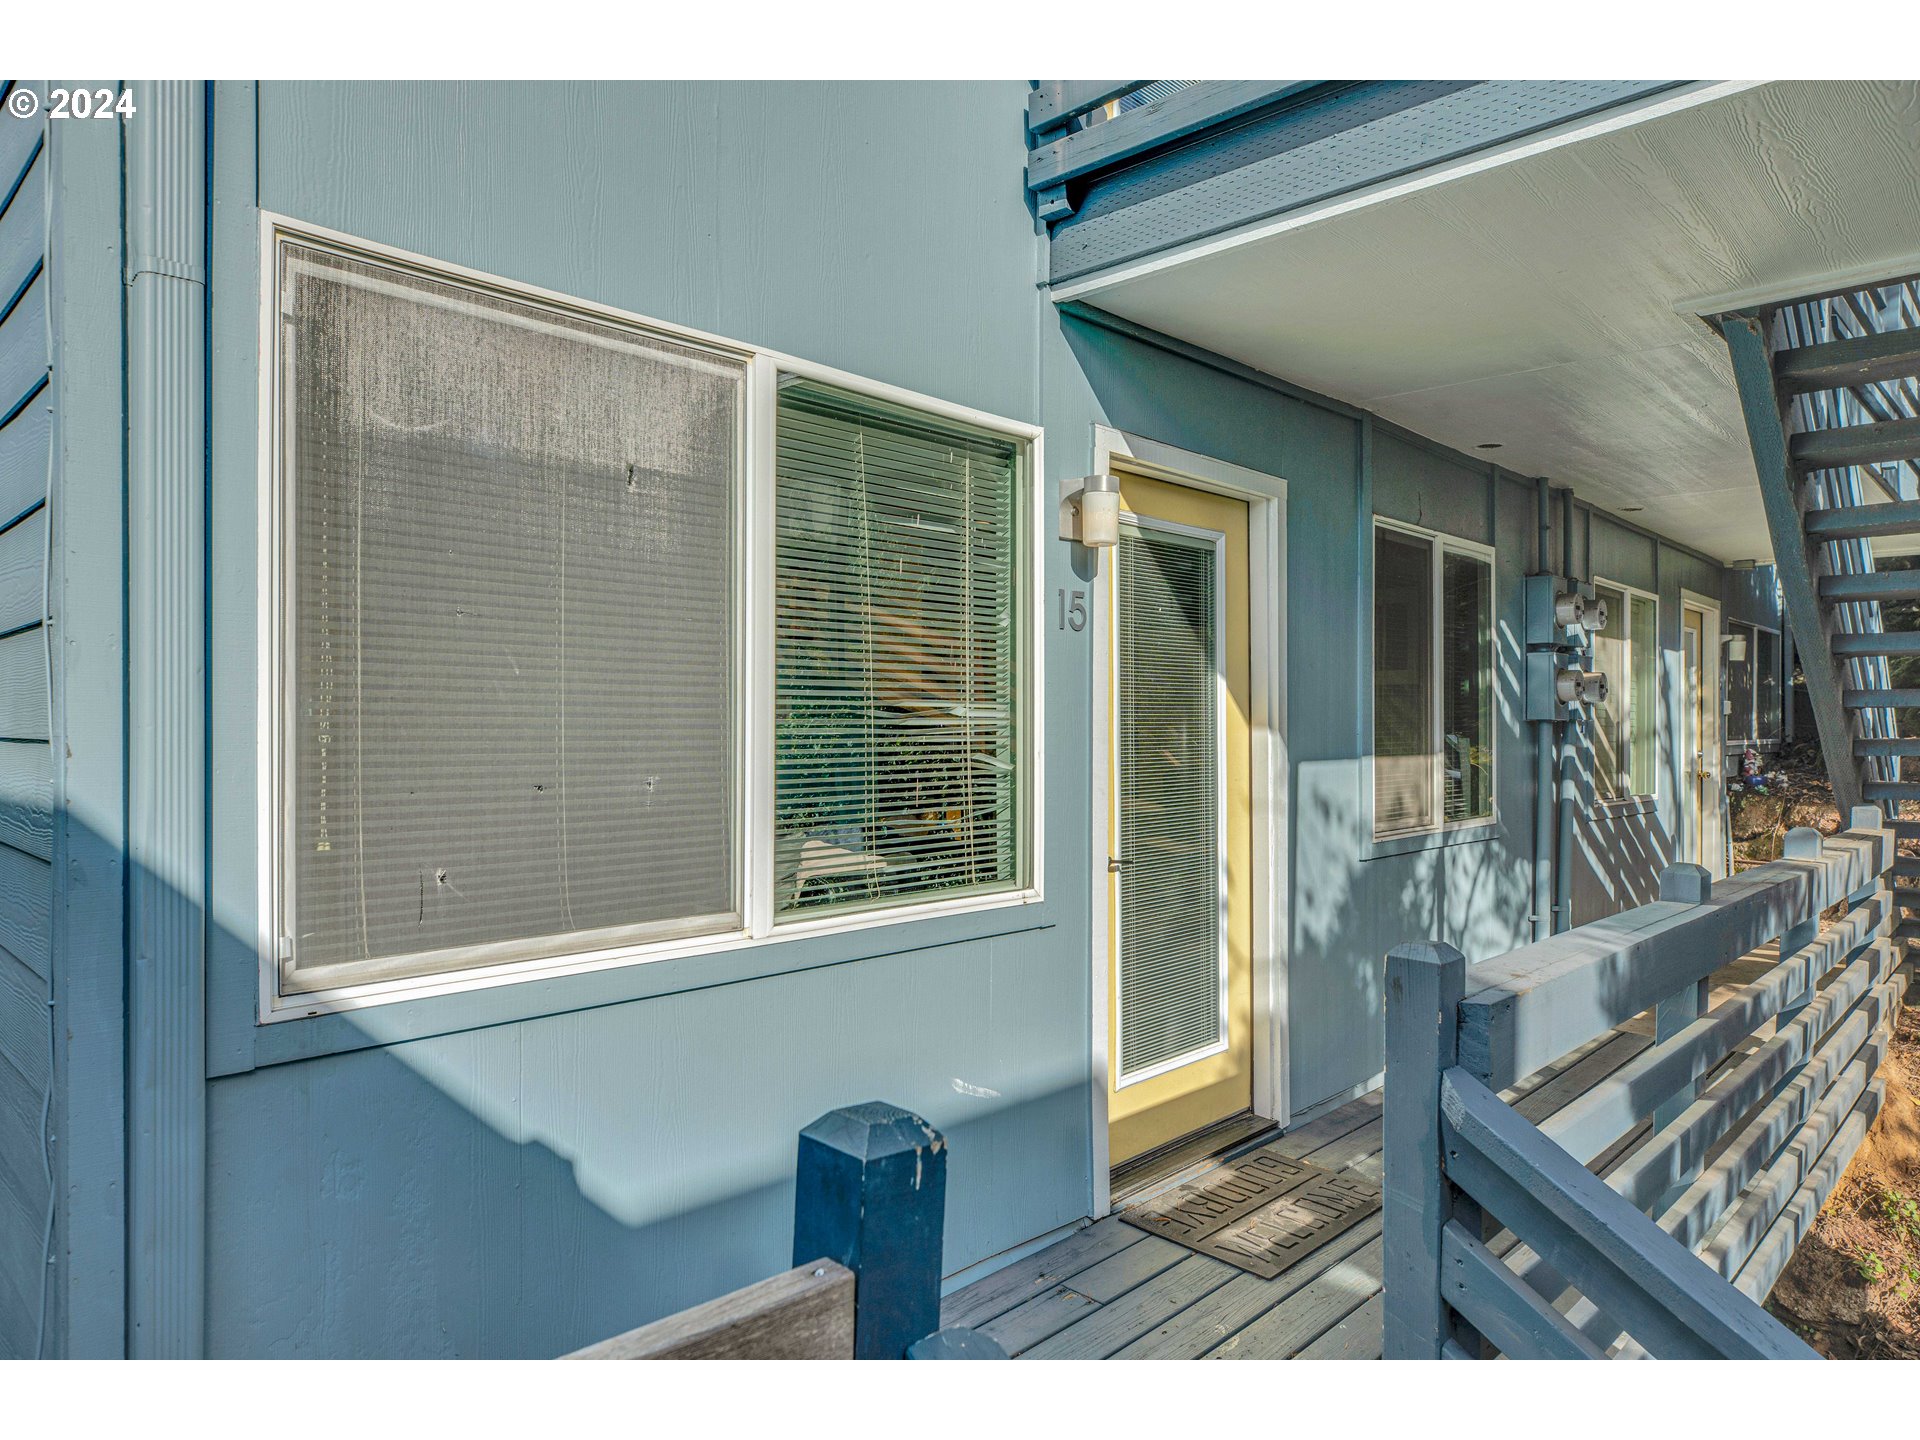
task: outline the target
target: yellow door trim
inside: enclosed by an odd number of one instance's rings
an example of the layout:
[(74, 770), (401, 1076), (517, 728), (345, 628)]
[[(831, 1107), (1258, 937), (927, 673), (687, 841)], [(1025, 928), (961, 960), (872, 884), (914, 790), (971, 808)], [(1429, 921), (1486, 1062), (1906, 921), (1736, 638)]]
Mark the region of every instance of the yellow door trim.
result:
[[(1123, 514), (1219, 537), (1222, 624), (1220, 629), (1221, 721), (1217, 750), (1222, 762), (1225, 998), (1226, 1040), (1220, 1047), (1166, 1067), (1146, 1067), (1141, 1076), (1122, 1082), (1120, 1074), (1121, 949), (1120, 894), (1126, 872), (1110, 876), (1107, 888), (1108, 932), (1108, 1107), (1110, 1163), (1116, 1165), (1253, 1106), (1251, 650), (1248, 502), (1120, 471)], [(1108, 855), (1120, 858), (1121, 802), (1118, 736), (1119, 596), (1123, 567), (1114, 551), (1100, 588), (1110, 646), (1104, 716), (1108, 735)]]

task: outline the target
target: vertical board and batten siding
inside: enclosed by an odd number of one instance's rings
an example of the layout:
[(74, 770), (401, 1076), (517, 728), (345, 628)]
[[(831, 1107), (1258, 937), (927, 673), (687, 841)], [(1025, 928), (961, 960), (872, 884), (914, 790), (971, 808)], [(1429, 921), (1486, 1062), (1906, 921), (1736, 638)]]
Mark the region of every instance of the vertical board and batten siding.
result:
[(18, 80), (0, 87), (0, 1359), (33, 1354), (47, 1270), (41, 1244), (49, 1199), (43, 1114), (52, 1082), (48, 1005), (51, 975), (51, 797), (47, 657), (44, 619), (51, 406), (46, 259), (46, 159), (40, 119), (19, 120), (4, 107)]

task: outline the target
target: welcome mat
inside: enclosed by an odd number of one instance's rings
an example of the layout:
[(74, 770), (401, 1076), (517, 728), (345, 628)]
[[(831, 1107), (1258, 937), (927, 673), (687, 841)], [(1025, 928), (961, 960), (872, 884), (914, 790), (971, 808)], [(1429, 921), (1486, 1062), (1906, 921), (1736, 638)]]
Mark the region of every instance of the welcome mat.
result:
[(1179, 1187), (1121, 1211), (1125, 1222), (1269, 1280), (1381, 1208), (1379, 1185), (1278, 1153), (1276, 1142), (1247, 1153)]

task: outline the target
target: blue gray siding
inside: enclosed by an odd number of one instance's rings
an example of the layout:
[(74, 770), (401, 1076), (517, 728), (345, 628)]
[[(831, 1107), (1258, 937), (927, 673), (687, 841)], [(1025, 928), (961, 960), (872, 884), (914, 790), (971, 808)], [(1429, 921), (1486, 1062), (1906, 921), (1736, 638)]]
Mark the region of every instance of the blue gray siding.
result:
[[(216, 1355), (536, 1355), (557, 1353), (781, 1269), (789, 1260), (795, 1131), (829, 1107), (878, 1097), (914, 1108), (950, 1135), (947, 1269), (974, 1265), (1085, 1216), (1092, 1202), (1089, 908), (1094, 875), (1087, 761), (1092, 659), (1086, 634), (1047, 632), (1045, 898), (1043, 903), (258, 1025), (257, 643), (259, 219), (262, 209), (546, 288), (741, 339), (1047, 428), (1044, 495), (1092, 465), (1093, 425), (1103, 422), (1289, 480), (1291, 1084), (1296, 1112), (1368, 1085), (1380, 1070), (1382, 956), (1407, 939), (1445, 939), (1481, 959), (1528, 934), (1532, 752), (1516, 714), (1520, 577), (1533, 563), (1532, 484), (1336, 405), (1056, 311), (1037, 287), (1047, 256), (1021, 191), (1023, 85), (218, 85), (212, 98), (207, 1057), (207, 1348)], [(63, 608), (55, 699), (61, 734), (60, 935), (63, 1059), (62, 1253), (72, 1271), (52, 1310), (76, 1353), (109, 1348), (122, 1332), (124, 1232), (116, 1237), (119, 1063), (122, 702), (118, 315), (121, 281), (60, 226), (119, 241), (111, 130), (62, 136), (56, 319), (76, 336), (62, 356), (55, 602)], [(1473, 843), (1375, 848), (1365, 812), (1367, 517), (1378, 511), (1495, 546), (1500, 658), (1499, 830)], [(1678, 588), (1721, 593), (1718, 566), (1583, 510), (1575, 537), (1603, 574), (1661, 592), (1663, 634), (1676, 645)], [(1670, 816), (1656, 809), (1607, 839), (1648, 880), (1672, 849)], [(39, 866), (39, 1001), (46, 997), (46, 851), (0, 837), (0, 863)], [(1043, 546), (1044, 587), (1084, 587), (1068, 546)], [(0, 886), (0, 944), (15, 924), (12, 891)], [(1621, 900), (1588, 882), (1582, 906)]]
[(52, 1078), (49, 1019), (51, 877), (49, 676), (43, 616), (48, 517), (46, 504), (53, 394), (49, 370), (46, 253), (46, 162), (40, 120), (20, 121), (4, 110), (6, 94), (0, 92), (0, 1358), (34, 1354), (46, 1273), (43, 1235), (49, 1199), (44, 1114)]

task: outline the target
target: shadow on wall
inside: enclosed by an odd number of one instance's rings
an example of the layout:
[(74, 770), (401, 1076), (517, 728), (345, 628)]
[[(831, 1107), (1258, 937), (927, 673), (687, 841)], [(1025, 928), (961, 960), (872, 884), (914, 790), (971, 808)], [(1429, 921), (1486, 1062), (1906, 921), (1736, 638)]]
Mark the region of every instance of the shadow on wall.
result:
[[(779, 1272), (792, 1264), (793, 1165), (798, 1132), (820, 1109), (769, 1093), (765, 1116), (716, 1129), (703, 1144), (663, 1143), (662, 1126), (636, 1123), (624, 1148), (600, 1125), (600, 1137), (531, 1138), (529, 1117), (584, 1108), (579, 1094), (515, 1092), (514, 1063), (540, 1044), (538, 1022), (277, 1066), (213, 1086), (210, 1099), (209, 1354), (267, 1357), (542, 1357), (566, 1352)], [(1084, 1112), (1085, 1091), (1077, 1088), (1003, 1106), (943, 1127), (950, 1151), (949, 1233), (956, 1229), (955, 1207), (979, 1203), (980, 1158), (1006, 1125), (1059, 1133), (1062, 1107)], [(633, 1056), (633, 1093), (613, 1102), (617, 1110), (648, 1111), (645, 1056)], [(504, 1131), (478, 1111), (510, 1101), (523, 1120), (518, 1132)], [(757, 1142), (770, 1129), (786, 1134), (777, 1159)], [(470, 1067), (463, 1083), (448, 1084), (447, 1065)], [(851, 1076), (844, 1102), (868, 1098)]]
[[(947, 1271), (1084, 1216), (1088, 1183), (1086, 1054), (1024, 1054), (1025, 1029), (1005, 1011), (1053, 1005), (1049, 985), (1084, 994), (1084, 966), (1035, 966), (1057, 932), (1039, 929), (402, 1041), (380, 1034), (377, 1011), (350, 1018), (363, 1046), (213, 1077), (207, 1086), (206, 1352), (213, 1357), (553, 1357), (789, 1268), (798, 1131), (829, 1109), (875, 1098), (924, 1114), (948, 1142)], [(68, 1256), (67, 1224), (102, 1225), (101, 1177), (77, 1172), (58, 1204), (53, 1254)], [(254, 944), (228, 927), (209, 925), (209, 974), (255, 973)], [(0, 1293), (0, 1336), (34, 1332), (36, 1296)], [(66, 853), (101, 858), (112, 846), (69, 816)], [(31, 1236), (0, 1227), (1, 1258), (39, 1253), (38, 1214)], [(66, 1308), (118, 1314), (120, 1295), (75, 1295)], [(62, 1277), (53, 1272), (49, 1335), (64, 1334)], [(66, 965), (121, 964), (117, 952), (66, 957)]]

